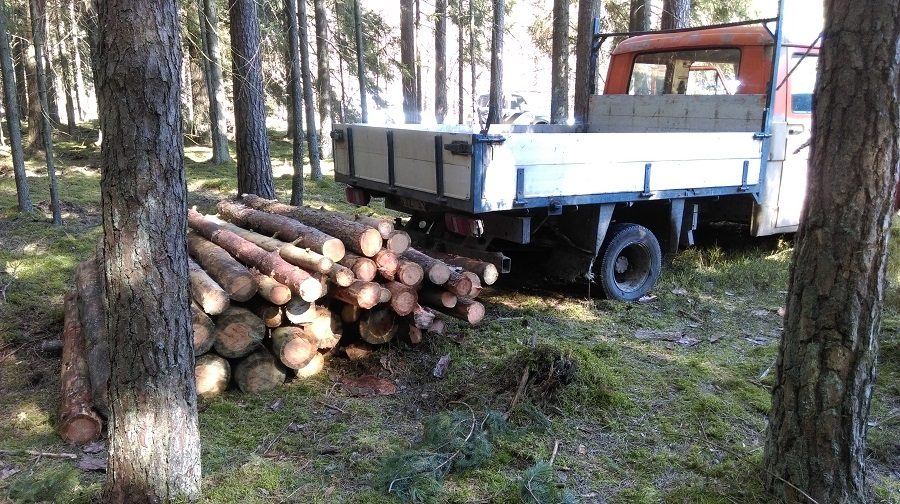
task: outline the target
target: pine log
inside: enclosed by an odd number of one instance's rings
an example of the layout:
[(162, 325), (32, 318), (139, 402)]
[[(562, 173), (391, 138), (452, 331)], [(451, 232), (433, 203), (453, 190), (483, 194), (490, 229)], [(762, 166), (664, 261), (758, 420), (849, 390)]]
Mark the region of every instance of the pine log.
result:
[(351, 253), (347, 253), (343, 259), (338, 263), (341, 265), (351, 269), (357, 279), (366, 282), (372, 281), (375, 277), (378, 271), (377, 265), (374, 260)]
[(395, 280), (410, 286), (419, 286), (424, 278), (424, 272), (423, 267), (416, 263), (401, 257), (398, 257), (398, 267)]
[(365, 282), (357, 280), (347, 287), (338, 287), (334, 289), (333, 296), (336, 299), (343, 302), (356, 305), (364, 309), (369, 309), (375, 306), (380, 302), (381, 292), (382, 288), (379, 284), (371, 282)]
[(467, 322), (471, 325), (476, 325), (482, 320), (485, 314), (485, 309), (483, 304), (470, 298), (459, 297), (457, 305), (453, 308), (435, 307), (441, 312)]
[(457, 302), (457, 297), (456, 295), (441, 288), (430, 285), (425, 285), (418, 291), (418, 298), (420, 303), (424, 305), (436, 307), (452, 308), (456, 306)]
[(271, 390), (283, 384), (286, 377), (286, 370), (279, 360), (274, 357), (264, 346), (258, 348), (236, 364), (234, 371), (235, 381), (242, 392), (249, 393), (257, 393)]
[(325, 360), (323, 355), (317, 352), (306, 366), (296, 370), (296, 374), (297, 378), (307, 378), (317, 374), (324, 369)]
[(344, 347), (344, 351), (350, 361), (358, 362), (366, 360), (370, 358), (374, 352), (374, 347), (368, 343), (360, 341), (351, 343)]
[(457, 255), (429, 251), (428, 254), (452, 266), (460, 267), (467, 271), (475, 273), (484, 285), (492, 285), (499, 279), (499, 272), (496, 266), (491, 263)]
[(339, 261), (345, 255), (345, 247), (342, 241), (315, 228), (306, 225), (292, 218), (274, 214), (250, 208), (241, 203), (230, 201), (220, 201), (217, 206), (218, 213), (225, 219), (241, 227), (252, 228), (261, 232), (272, 235), (276, 238), (302, 248), (307, 248), (318, 253), (334, 261)]
[(81, 333), (84, 340), (84, 355), (88, 368), (93, 407), (104, 418), (108, 417), (107, 387), (110, 374), (108, 345), (106, 337), (106, 319), (104, 287), (98, 262), (92, 258), (80, 263), (76, 269), (74, 282), (77, 293), (76, 301)]
[(353, 221), (374, 228), (379, 231), (383, 238), (387, 239), (394, 230), (394, 224), (389, 220), (375, 217), (341, 213), (332, 212), (349, 221)]
[(193, 347), (195, 356), (199, 356), (208, 352), (212, 347), (215, 340), (216, 326), (212, 320), (195, 301), (191, 303), (192, 319)]
[(220, 355), (227, 358), (237, 358), (245, 356), (260, 346), (266, 333), (266, 327), (262, 320), (250, 311), (244, 308), (232, 306), (222, 314), (216, 317), (216, 336), (214, 344), (215, 351)]
[(283, 305), (290, 301), (292, 294), (289, 288), (267, 275), (255, 272), (254, 277), (258, 285), (258, 294), (271, 303), (275, 305)]
[(313, 321), (317, 315), (315, 303), (310, 303), (298, 298), (294, 298), (284, 306), (284, 315), (291, 324), (300, 324), (309, 323)]
[(192, 299), (197, 302), (204, 312), (210, 315), (218, 315), (228, 308), (230, 302), (228, 293), (217, 283), (194, 260), (189, 258), (189, 273), (191, 288)]
[(401, 316), (405, 316), (413, 312), (417, 304), (417, 295), (414, 289), (404, 284), (397, 282), (387, 282), (383, 286), (391, 292), (390, 305), (395, 313)]
[(293, 369), (300, 369), (304, 367), (312, 360), (315, 355), (318, 355), (317, 344), (314, 337), (301, 327), (288, 326), (284, 327), (280, 327), (272, 331), (272, 336), (271, 340), (272, 352), (287, 367)]
[(373, 257), (379, 274), (384, 278), (388, 280), (394, 280), (399, 265), (398, 258), (396, 254), (386, 249), (382, 249)]
[(411, 245), (411, 237), (404, 231), (398, 230), (392, 232), (386, 237), (385, 244), (386, 248), (398, 255), (408, 250)]
[(226, 390), (230, 381), (231, 375), (231, 367), (229, 363), (225, 358), (213, 353), (208, 353), (197, 358), (195, 365), (195, 378), (198, 396), (209, 397), (220, 394)]
[(85, 343), (79, 318), (75, 291), (70, 291), (64, 297), (64, 329), (62, 338), (64, 343), (62, 356), (61, 379), (62, 394), (59, 410), (59, 434), (66, 443), (77, 445), (87, 444), (98, 438), (102, 429), (102, 422), (92, 406), (92, 396), (88, 365), (84, 357)]
[(257, 291), (258, 287), (252, 273), (244, 266), (235, 259), (224, 249), (195, 233), (188, 233), (188, 245), (190, 254), (218, 285), (222, 287), (232, 300), (243, 302), (249, 300)]
[(431, 257), (413, 248), (410, 248), (402, 254), (402, 257), (415, 263), (422, 267), (428, 280), (435, 285), (442, 285), (446, 283), (451, 275), (451, 271), (449, 267), (441, 261)]
[(436, 314), (433, 310), (417, 305), (409, 317), (415, 326), (421, 329), (426, 329), (432, 325), (435, 320)]
[(388, 303), (391, 299), (391, 291), (384, 287), (381, 287), (379, 295), (379, 304)]
[(382, 248), (383, 238), (378, 230), (358, 222), (348, 221), (328, 211), (286, 205), (273, 200), (267, 200), (255, 195), (243, 194), (240, 201), (249, 207), (259, 210), (292, 218), (340, 239), (348, 249), (367, 257), (372, 257)]
[(447, 281), (444, 285), (444, 288), (458, 296), (468, 296), (473, 289), (472, 280), (461, 272), (454, 271), (451, 269), (450, 275)]
[(340, 264), (334, 263), (327, 275), (329, 280), (336, 285), (343, 287), (346, 287), (350, 285), (356, 280), (356, 276), (352, 269), (349, 268)]
[(308, 334), (314, 338), (319, 349), (329, 349), (336, 346), (341, 337), (342, 331), (342, 322), (339, 313), (332, 312), (330, 309), (324, 306), (315, 306), (315, 316), (312, 321), (305, 325), (304, 327)]
[(284, 317), (283, 308), (280, 306), (274, 305), (260, 298), (254, 298), (249, 304), (251, 311), (262, 320), (265, 326), (273, 329), (281, 326), (286, 317)]
[(462, 271), (463, 276), (468, 277), (471, 283), (471, 288), (466, 297), (475, 298), (479, 296), (482, 290), (482, 285), (481, 280), (479, 276), (473, 272), (467, 271)]
[(371, 344), (383, 344), (389, 342), (396, 334), (398, 330), (398, 325), (397, 320), (393, 312), (384, 306), (364, 312), (361, 316), (359, 323), (359, 332), (362, 339)]
[(358, 306), (354, 304), (350, 304), (340, 303), (340, 314), (342, 322), (347, 323), (354, 323), (359, 320), (362, 309)]
[(62, 352), (63, 348), (63, 343), (61, 339), (53, 339), (51, 340), (45, 340), (41, 341), (40, 348), (40, 352), (49, 355), (60, 356)]
[(293, 293), (308, 301), (313, 301), (321, 297), (322, 291), (319, 281), (311, 277), (308, 272), (289, 263), (283, 259), (276, 253), (271, 253), (248, 241), (234, 233), (205, 218), (197, 211), (188, 209), (188, 225), (193, 229), (211, 241), (222, 247), (243, 263), (254, 267), (261, 273), (271, 276), (279, 282), (289, 287)]
[(242, 228), (231, 223), (213, 216), (207, 216), (210, 220), (226, 230), (230, 231), (265, 250), (271, 252), (277, 252), (287, 262), (311, 272), (327, 273), (335, 262), (321, 254), (306, 248), (301, 248), (289, 243)]

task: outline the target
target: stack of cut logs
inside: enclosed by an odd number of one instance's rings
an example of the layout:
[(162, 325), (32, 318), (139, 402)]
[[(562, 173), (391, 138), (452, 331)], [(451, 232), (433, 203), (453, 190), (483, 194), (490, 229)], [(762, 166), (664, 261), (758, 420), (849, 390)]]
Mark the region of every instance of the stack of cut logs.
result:
[[(484, 285), (494, 284), (499, 272), (492, 264), (468, 258), (431, 252), (425, 253), (410, 247), (410, 237), (385, 220), (292, 206), (250, 195), (218, 203), (218, 216), (205, 216), (191, 209), (188, 214), (188, 243), (197, 390), (204, 397), (222, 392), (232, 380), (244, 392), (266, 391), (283, 383), (289, 376), (306, 377), (317, 373), (324, 366), (324, 356), (340, 349), (352, 360), (366, 359), (376, 346), (400, 337), (413, 345), (421, 342), (424, 333), (442, 334), (446, 323), (435, 315), (439, 312), (476, 325), (485, 315), (484, 305), (475, 300)], [(93, 429), (99, 434), (100, 416), (106, 416), (105, 389), (109, 374), (104, 329), (103, 297), (97, 262), (93, 260), (79, 264), (75, 277), (75, 289), (66, 297), (63, 363), (63, 396), (60, 431), (65, 440), (78, 444), (94, 438)]]

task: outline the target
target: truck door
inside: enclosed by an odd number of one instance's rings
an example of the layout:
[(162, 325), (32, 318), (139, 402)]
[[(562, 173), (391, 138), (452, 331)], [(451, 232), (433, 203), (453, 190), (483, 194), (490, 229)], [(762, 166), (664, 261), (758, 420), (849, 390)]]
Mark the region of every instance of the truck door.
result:
[(786, 81), (786, 120), (787, 124), (785, 154), (779, 187), (776, 224), (775, 228), (794, 227), (798, 225), (805, 198), (808, 162), (810, 153), (809, 144), (811, 136), (812, 100), (816, 77), (818, 54), (809, 53), (804, 49), (789, 48), (788, 68), (793, 70)]

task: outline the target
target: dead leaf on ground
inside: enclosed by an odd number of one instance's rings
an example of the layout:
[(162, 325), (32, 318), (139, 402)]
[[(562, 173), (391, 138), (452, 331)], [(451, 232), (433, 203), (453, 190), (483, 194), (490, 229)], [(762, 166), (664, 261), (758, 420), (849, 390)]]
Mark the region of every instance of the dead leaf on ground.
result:
[(106, 458), (102, 458), (91, 455), (85, 455), (80, 460), (78, 464), (79, 469), (86, 472), (93, 471), (100, 471), (105, 472), (107, 468), (107, 462)]
[(82, 451), (87, 454), (96, 454), (101, 452), (106, 449), (106, 443), (103, 441), (96, 441), (85, 445), (82, 447)]
[(763, 346), (768, 344), (770, 339), (762, 336), (752, 336), (744, 338), (749, 342), (755, 345)]
[(639, 303), (650, 303), (658, 299), (659, 298), (655, 295), (650, 294), (652, 295), (646, 295), (641, 297), (636, 301)]
[(635, 330), (634, 336), (636, 339), (645, 341), (656, 340), (675, 342), (684, 337), (684, 333), (681, 331), (664, 331), (644, 329)]
[(20, 472), (19, 470), (12, 466), (5, 466), (0, 468), (0, 481), (4, 480)]
[(700, 343), (700, 340), (696, 338), (688, 336), (683, 336), (674, 342), (682, 346), (689, 347), (695, 346)]
[(446, 374), (448, 370), (449, 365), (451, 361), (450, 354), (440, 357), (440, 358), (434, 367), (432, 373), (434, 377), (439, 378), (443, 378)]
[(353, 396), (391, 395), (396, 394), (396, 385), (391, 381), (371, 375), (365, 375), (357, 378), (351, 377), (341, 377), (340, 382), (348, 393)]
[(677, 287), (671, 290), (672, 294), (677, 295), (683, 296), (687, 296), (689, 292), (685, 289), (681, 287)]

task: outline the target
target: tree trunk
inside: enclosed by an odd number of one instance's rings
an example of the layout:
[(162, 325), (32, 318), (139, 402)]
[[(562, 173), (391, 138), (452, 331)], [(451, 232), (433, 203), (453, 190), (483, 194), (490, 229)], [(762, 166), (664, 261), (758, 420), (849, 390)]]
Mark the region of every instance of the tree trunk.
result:
[[(23, 59), (25, 72), (25, 78), (22, 82), (26, 85), (27, 102), (23, 102), (27, 105), (27, 120), (28, 126), (25, 147), (26, 151), (33, 154), (44, 148), (41, 125), (42, 121), (41, 107), (38, 88), (37, 70), (39, 67), (36, 63), (34, 39), (34, 15), (30, 13), (28, 15), (31, 22), (24, 41)], [(40, 2), (44, 0), (27, 0), (30, 11), (34, 9), (34, 2)]]
[(288, 27), (289, 77), (289, 95), (291, 105), (289, 109), (289, 126), (292, 143), (292, 160), (293, 174), (290, 201), (292, 205), (302, 205), (304, 185), (303, 178), (304, 158), (303, 151), (302, 99), (301, 78), (301, 62), (300, 49), (298, 44), (299, 36), (298, 31), (297, 0), (286, 0), (285, 5), (285, 14)]
[(415, 62), (416, 58), (415, 48), (414, 6), (412, 0), (400, 0), (400, 66), (403, 95), (403, 107), (406, 123), (416, 124), (420, 122), (420, 115), (417, 105)]
[(84, 110), (82, 104), (82, 93), (86, 91), (83, 77), (81, 51), (81, 31), (75, 11), (75, 4), (76, 0), (67, 0), (68, 20), (72, 35), (71, 48), (71, 52), (73, 64), (73, 89), (78, 115), (78, 121), (84, 121)]
[(648, 31), (651, 29), (651, 0), (630, 0), (629, 9), (629, 31), (633, 32)]
[(322, 180), (321, 162), (321, 156), (315, 117), (315, 103), (313, 93), (313, 85), (311, 79), (308, 28), (308, 18), (306, 12), (306, 0), (300, 0), (298, 4), (298, 14), (299, 26), (301, 73), (306, 122), (306, 135), (311, 172), (311, 178), (316, 181)]
[(590, 48), (593, 38), (593, 22), (600, 9), (600, 0), (578, 0), (578, 11), (577, 34), (575, 47), (576, 55), (574, 102), (574, 120), (576, 124), (582, 125), (587, 122), (590, 93), (589, 85), (590, 81)]
[(367, 97), (364, 58), (364, 44), (362, 32), (362, 23), (359, 0), (353, 0), (354, 31), (357, 65), (357, 74), (360, 97), (361, 123), (368, 123), (367, 104)]
[[(34, 124), (34, 128), (40, 127), (42, 139), (41, 144), (44, 151), (50, 187), (50, 193), (52, 217), (52, 221), (55, 226), (61, 226), (62, 222), (53, 151), (52, 132), (48, 103), (47, 81), (44, 71), (44, 55), (45, 25), (43, 21), (45, 13), (45, 0), (30, 0), (32, 36), (35, 55), (35, 74), (37, 79), (39, 120)], [(29, 123), (29, 128), (33, 127)]]
[(261, 347), (234, 366), (235, 381), (243, 393), (259, 393), (274, 389), (284, 383), (286, 376), (285, 368), (265, 347)]
[(233, 300), (241, 302), (248, 300), (256, 294), (258, 288), (253, 275), (248, 269), (236, 260), (225, 250), (219, 246), (196, 234), (192, 233), (187, 237), (190, 254), (197, 262)]
[(663, 0), (663, 9), (661, 15), (660, 27), (662, 30), (686, 28), (690, 25), (691, 4), (691, 0)]
[(87, 362), (84, 357), (84, 340), (79, 321), (75, 291), (70, 291), (64, 298), (64, 321), (61, 381), (62, 389), (59, 411), (59, 419), (58, 431), (65, 442), (76, 445), (84, 445), (99, 438), (103, 424), (92, 406), (92, 395)]
[(232, 54), (236, 150), (237, 154), (238, 194), (251, 193), (267, 198), (275, 198), (274, 186), (265, 121), (265, 109), (262, 72), (261, 66), (262, 62), (260, 31), (255, 0), (229, 0), (229, 11)]
[(109, 343), (110, 383), (109, 457), (105, 501), (136, 503), (199, 499), (201, 465), (193, 359), (187, 249), (185, 245), (187, 188), (184, 173), (179, 100), (181, 59), (177, 2), (130, 2), (111, 0), (99, 3), (99, 27), (97, 76), (100, 122), (108, 133), (102, 144), (101, 196), (103, 219), (104, 280), (108, 306), (106, 329)]
[(316, 88), (318, 100), (320, 154), (322, 159), (331, 157), (331, 145), (330, 136), (334, 119), (332, 112), (336, 97), (330, 81), (330, 55), (328, 27), (328, 14), (324, 0), (314, 0), (314, 9), (316, 41), (316, 53), (317, 69)]
[(457, 61), (458, 81), (457, 85), (458, 99), (458, 124), (465, 124), (465, 107), (464, 84), (465, 50), (464, 52), (464, 31), (462, 6), (463, 0), (455, 0), (456, 10), (455, 22), (458, 31), (457, 42)]
[[(29, 59), (28, 41), (24, 36), (11, 41), (11, 47), (15, 66), (17, 101), (19, 105), (19, 113), (20, 119), (30, 120), (30, 105), (31, 95), (28, 80), (33, 78), (29, 65), (30, 57)], [(21, 16), (23, 15), (20, 9), (16, 7), (12, 15)], [(25, 147), (29, 146), (30, 137), (26, 137)]]
[(230, 381), (231, 375), (231, 368), (227, 360), (215, 354), (206, 354), (201, 356), (196, 360), (195, 371), (197, 394), (203, 397), (210, 397), (220, 394), (226, 390)]
[(204, 312), (210, 315), (218, 315), (230, 306), (229, 294), (217, 283), (193, 260), (189, 258), (189, 272), (192, 298), (202, 308)]
[[(198, 13), (197, 21), (189, 23), (191, 28), (190, 37), (186, 44), (188, 49), (189, 61), (188, 67), (190, 78), (190, 94), (194, 109), (193, 128), (200, 141), (205, 142), (211, 141), (211, 121), (209, 115), (210, 109), (208, 87), (206, 83), (206, 76), (208, 64), (201, 49), (205, 39), (200, 31), (202, 19), (202, 13)], [(186, 4), (185, 11), (190, 8)]]
[(56, 37), (58, 41), (56, 47), (56, 56), (62, 71), (62, 79), (67, 123), (66, 124), (67, 133), (72, 134), (76, 126), (75, 103), (73, 96), (71, 61), (68, 56), (71, 52), (69, 45), (65, 38), (59, 36), (59, 26), (57, 23), (56, 28)]
[(0, 0), (0, 71), (2, 71), (4, 107), (6, 112), (6, 121), (9, 135), (9, 139), (19, 211), (24, 212), (29, 212), (33, 210), (24, 163), (24, 152), (22, 142), (20, 114), (20, 108), (17, 95), (17, 86), (8, 35), (7, 7), (4, 0)]
[(214, 346), (216, 353), (227, 358), (239, 358), (248, 354), (261, 345), (266, 333), (266, 327), (262, 320), (248, 309), (240, 307), (233, 306), (215, 318), (216, 332)]
[[(826, 2), (824, 34), (816, 83), (807, 197), (795, 243), (786, 308), (784, 335), (780, 345), (764, 458), (767, 483), (776, 500), (785, 502), (864, 503), (871, 497), (866, 482), (866, 437), (878, 351), (878, 337), (886, 277), (889, 232), (900, 163), (900, 146), (898, 142), (900, 95), (897, 76), (900, 71), (900, 3), (886, 0), (861, 3), (848, 0)], [(862, 71), (848, 61), (865, 62), (866, 70)]]
[(486, 123), (483, 130), (488, 131), (490, 125), (499, 123), (502, 119), (504, 105), (503, 72), (503, 57), (505, 18), (505, 0), (493, 0), (493, 15), (491, 49), (490, 76), (489, 107)]
[(61, 124), (58, 107), (58, 76), (56, 72), (56, 66), (53, 61), (54, 54), (53, 47), (57, 44), (52, 40), (53, 32), (49, 29), (51, 12), (46, 12), (46, 5), (44, 5), (43, 26), (43, 61), (46, 84), (47, 106), (48, 115), (52, 128)]
[(203, 50), (206, 67), (205, 77), (207, 86), (209, 107), (210, 125), (210, 131), (212, 143), (212, 164), (222, 164), (228, 162), (231, 158), (229, 153), (227, 135), (226, 97), (224, 88), (217, 30), (218, 26), (218, 18), (216, 13), (214, 0), (200, 0), (201, 32), (203, 39)]
[(569, 30), (569, 0), (554, 0), (553, 13), (553, 23), (551, 69), (551, 99), (550, 122), (554, 124), (565, 124), (568, 118), (569, 46), (568, 34)]
[(434, 34), (435, 38), (435, 119), (438, 124), (443, 124), (448, 111), (447, 94), (446, 44), (447, 8), (447, 0), (436, 0), (435, 7), (435, 30)]

